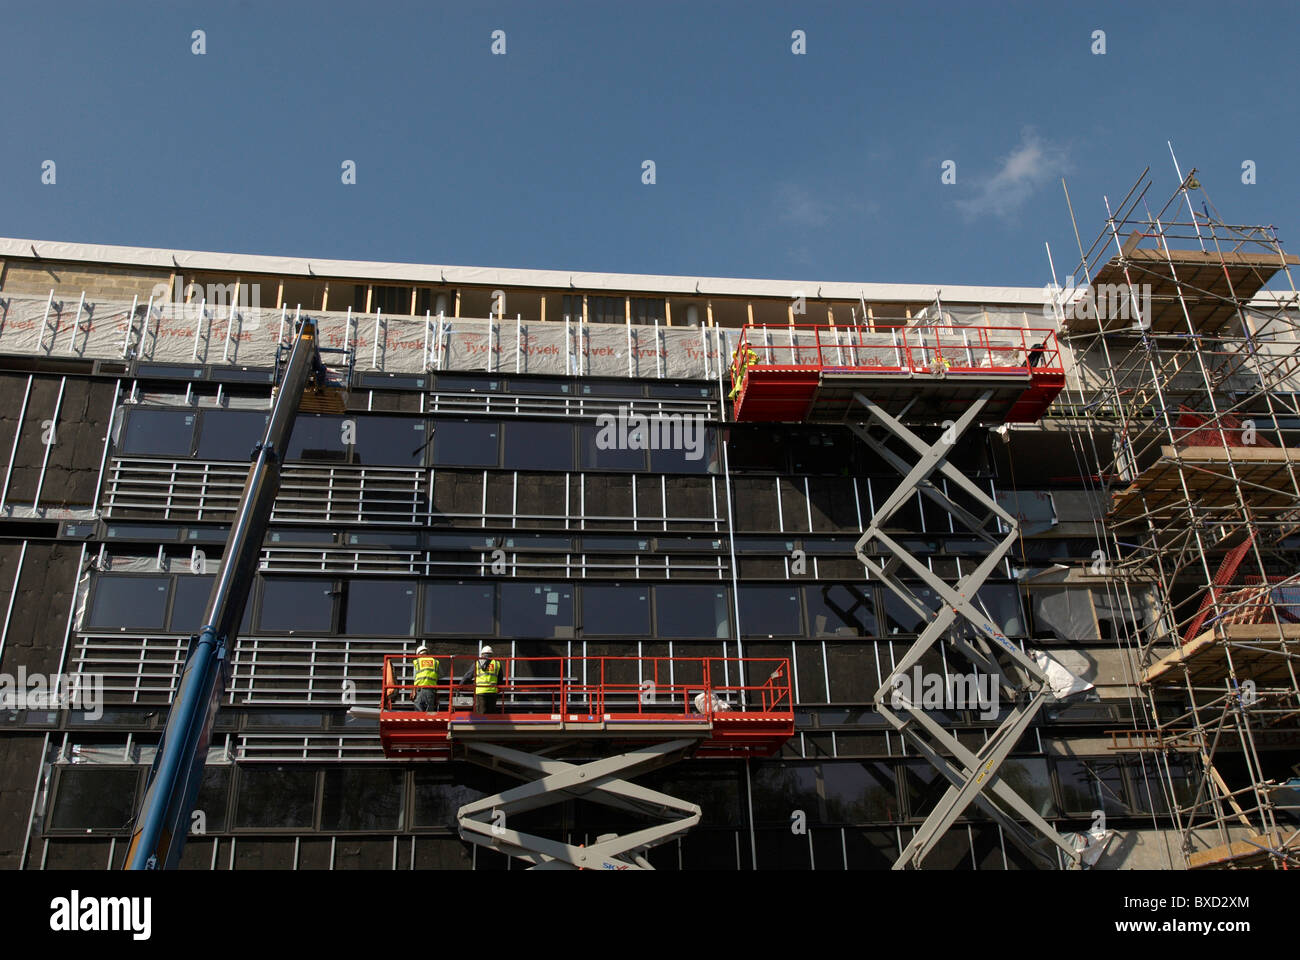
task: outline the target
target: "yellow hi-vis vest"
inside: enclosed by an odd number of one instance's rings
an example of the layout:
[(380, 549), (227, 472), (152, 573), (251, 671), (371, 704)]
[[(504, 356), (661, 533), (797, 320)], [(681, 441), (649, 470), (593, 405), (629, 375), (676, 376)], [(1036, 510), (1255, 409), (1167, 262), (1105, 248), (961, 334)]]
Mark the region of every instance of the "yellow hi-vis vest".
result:
[(439, 670), (437, 658), (432, 657), (416, 657), (415, 662), (415, 686), (420, 687), (437, 686), (439, 679)]
[(475, 694), (493, 694), (498, 692), (498, 686), (501, 670), (500, 661), (494, 660), (489, 662), (485, 670), (482, 665), (484, 661), (480, 659), (475, 661)]

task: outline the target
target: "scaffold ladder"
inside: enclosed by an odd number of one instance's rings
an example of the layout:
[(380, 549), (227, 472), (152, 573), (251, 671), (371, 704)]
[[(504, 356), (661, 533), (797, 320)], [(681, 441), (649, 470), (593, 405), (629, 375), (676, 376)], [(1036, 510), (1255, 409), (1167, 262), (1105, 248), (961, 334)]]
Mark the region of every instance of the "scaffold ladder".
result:
[[(653, 869), (645, 855), (649, 849), (682, 835), (701, 820), (700, 806), (624, 780), (682, 759), (699, 742), (695, 739), (679, 739), (643, 746), (629, 752), (577, 764), (492, 743), (467, 741), (467, 760), (530, 782), (462, 806), (457, 815), (461, 839), (534, 864), (528, 869)], [(624, 835), (604, 834), (592, 845), (580, 846), (523, 832), (511, 826), (511, 817), (572, 799), (582, 799), (644, 816), (669, 820)]]
[[(998, 775), (998, 770), (1028, 729), (1051, 692), (1047, 679), (1035, 662), (974, 604), (976, 594), (1019, 537), (1017, 520), (947, 460), (962, 434), (975, 423), (993, 393), (985, 391), (930, 445), (902, 423), (906, 408), (896, 418), (859, 391), (853, 397), (868, 413), (866, 421), (848, 424), (869, 447), (903, 476), (902, 482), (876, 509), (869, 525), (856, 545), (857, 556), (866, 568), (928, 624), (873, 697), (876, 710), (951, 784), (895, 863), (894, 869), (919, 866), (969, 804), (976, 803), (1026, 850), (1050, 861), (1022, 820), (1060, 848), (1073, 861), (1079, 853)], [(996, 678), (996, 690), (1013, 704), (1007, 716), (978, 751), (972, 752), (930, 715), (903, 691), (909, 672), (946, 635), (951, 648), (966, 658), (977, 670)], [(990, 546), (990, 551), (972, 571), (949, 584), (897, 540), (883, 531), (886, 524), (918, 491)], [(905, 566), (942, 600), (936, 611), (895, 575)], [(937, 472), (988, 513), (981, 518), (951, 498), (932, 478)], [(904, 443), (919, 457), (913, 466), (886, 445), (890, 433)], [(867, 547), (876, 543), (891, 557), (883, 566), (872, 557)], [(962, 636), (954, 627), (960, 616), (976, 629), (974, 636)], [(872, 434), (878, 426), (885, 435)]]

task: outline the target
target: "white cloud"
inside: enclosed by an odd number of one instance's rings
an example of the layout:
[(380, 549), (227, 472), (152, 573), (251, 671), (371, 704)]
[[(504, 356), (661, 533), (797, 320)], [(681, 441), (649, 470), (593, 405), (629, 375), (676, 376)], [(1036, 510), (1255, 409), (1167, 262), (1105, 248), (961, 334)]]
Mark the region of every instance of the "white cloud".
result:
[(1043, 141), (1032, 129), (1022, 131), (1020, 142), (1002, 161), (998, 170), (989, 177), (975, 179), (975, 196), (957, 201), (958, 207), (970, 217), (994, 214), (1005, 217), (1016, 213), (1038, 189), (1067, 172), (1069, 167), (1068, 154), (1064, 147)]
[(802, 226), (821, 226), (828, 222), (830, 209), (829, 205), (815, 197), (808, 189), (798, 184), (787, 183), (779, 186), (776, 193), (776, 203), (779, 219)]

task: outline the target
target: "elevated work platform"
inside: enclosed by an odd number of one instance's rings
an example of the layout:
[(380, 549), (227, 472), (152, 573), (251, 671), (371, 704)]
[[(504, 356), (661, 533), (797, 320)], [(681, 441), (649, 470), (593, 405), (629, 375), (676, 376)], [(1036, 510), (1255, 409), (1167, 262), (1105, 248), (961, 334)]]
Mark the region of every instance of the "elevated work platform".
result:
[(736, 421), (841, 422), (861, 412), (854, 399), (855, 392), (869, 396), (886, 412), (910, 424), (941, 422), (985, 397), (980, 414), (982, 423), (1036, 422), (1064, 386), (1064, 372), (1055, 334), (1051, 330), (1011, 327), (772, 325), (745, 325), (731, 368)]
[(1229, 675), (1229, 645), (1231, 645), (1231, 664), (1240, 679), (1251, 679), (1260, 684), (1279, 682), (1289, 683), (1288, 658), (1300, 655), (1300, 623), (1266, 624), (1251, 624), (1221, 623), (1195, 637), (1180, 648), (1153, 663), (1143, 674), (1143, 683), (1157, 684), (1182, 682), (1184, 668), (1188, 679), (1194, 685), (1206, 685), (1219, 682)]
[(413, 655), (387, 655), (380, 712), (380, 738), (387, 757), (451, 760), (461, 744), (482, 743), (529, 745), (561, 743), (574, 752), (598, 746), (603, 753), (617, 746), (675, 739), (692, 740), (691, 756), (702, 758), (772, 756), (794, 732), (789, 661), (746, 658), (649, 658), (623, 657), (497, 658), (504, 666), (496, 713), (478, 715), (472, 711), (473, 684), (462, 688), (458, 682), (473, 658), (437, 657), (440, 666), (436, 710), (426, 712), (415, 709)]
[(1187, 493), (1198, 508), (1228, 508), (1238, 506), (1239, 495), (1253, 509), (1299, 508), (1291, 472), (1300, 466), (1300, 452), (1281, 447), (1162, 446), (1160, 458), (1137, 477), (1129, 486), (1113, 495), (1111, 511), (1112, 518), (1123, 519), (1187, 506)]
[[(1254, 250), (1178, 249), (1164, 250), (1154, 246), (1138, 247), (1143, 239), (1154, 239), (1154, 235), (1134, 231), (1125, 243), (1122, 256), (1116, 255), (1099, 268), (1088, 291), (1098, 309), (1072, 309), (1064, 324), (1070, 333), (1109, 332), (1134, 326), (1138, 319), (1130, 310), (1109, 309), (1110, 305), (1127, 294), (1129, 282), (1140, 288), (1150, 285), (1148, 315), (1150, 333), (1188, 334), (1188, 318), (1195, 333), (1210, 336), (1230, 330), (1239, 315), (1234, 301), (1249, 301), (1285, 266), (1300, 264), (1300, 257), (1271, 251), (1259, 246)], [(1147, 303), (1146, 291), (1139, 289), (1139, 302)], [(1242, 333), (1239, 323), (1233, 335)], [(1099, 303), (1106, 299), (1106, 309)]]
[[(685, 833), (702, 818), (698, 805), (623, 779), (690, 758), (768, 756), (795, 732), (789, 662), (785, 659), (589, 657), (495, 658), (502, 666), (495, 713), (472, 712), (472, 685), (462, 693), (458, 681), (472, 665), (472, 657), (438, 657), (438, 685), (414, 687), (414, 656), (386, 656), (379, 729), (386, 756), (398, 758), (463, 759), (524, 780), (524, 784), (461, 806), (456, 816), (462, 839), (529, 863), (532, 869), (650, 869), (646, 851)], [(575, 799), (600, 804), (657, 821), (625, 835), (605, 834), (587, 847), (517, 829), (515, 816)], [(582, 762), (566, 762), (561, 755), (585, 758)], [(437, 701), (428, 703), (430, 689), (436, 690)]]

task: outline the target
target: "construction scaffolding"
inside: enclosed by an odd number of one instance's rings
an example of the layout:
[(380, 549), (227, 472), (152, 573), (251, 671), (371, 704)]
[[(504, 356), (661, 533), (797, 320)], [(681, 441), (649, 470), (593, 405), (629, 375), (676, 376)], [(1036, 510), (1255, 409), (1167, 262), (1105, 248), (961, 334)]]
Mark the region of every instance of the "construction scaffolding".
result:
[[(1125, 628), (1138, 656), (1150, 729), (1130, 732), (1115, 748), (1156, 754), (1188, 867), (1300, 865), (1300, 768), (1295, 767), (1300, 739), (1300, 482), (1300, 307), (1290, 269), (1300, 258), (1284, 253), (1275, 227), (1225, 223), (1192, 169), (1165, 203), (1152, 212), (1148, 167), (1116, 208), (1106, 199), (1106, 224), (1089, 249), (1079, 242), (1078, 285), (1071, 283), (1054, 299), (1063, 340), (1072, 355), (1065, 394), (1085, 424), (1081, 457), (1098, 465), (1096, 479), (1111, 496), (1102, 525), (1107, 547), (1097, 564), (1123, 599), (1154, 586), (1160, 617)], [(1192, 783), (1170, 775), (1170, 753), (1199, 755), (1199, 772)]]

